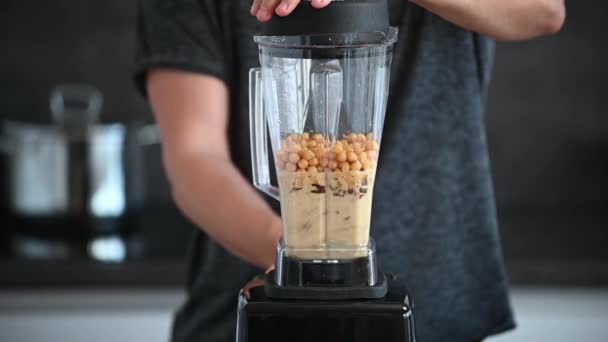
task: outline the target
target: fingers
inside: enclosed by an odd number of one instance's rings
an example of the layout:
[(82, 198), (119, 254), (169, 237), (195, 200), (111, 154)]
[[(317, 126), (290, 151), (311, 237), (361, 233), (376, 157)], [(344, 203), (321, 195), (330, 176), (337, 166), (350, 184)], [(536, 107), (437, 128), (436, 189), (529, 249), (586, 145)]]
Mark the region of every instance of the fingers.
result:
[(251, 8), (250, 13), (253, 16), (257, 16), (258, 11), (259, 11), (262, 0), (254, 0)]
[[(301, 0), (254, 0), (251, 9), (251, 15), (256, 16), (259, 21), (266, 22), (270, 20), (275, 12), (278, 16), (286, 16), (292, 13), (294, 9), (298, 6)], [(325, 7), (331, 3), (331, 0), (312, 0), (311, 2), (312, 6), (319, 9)]]
[(280, 4), (276, 9), (275, 11), (277, 15), (282, 16), (286, 16), (292, 13), (293, 11), (297, 6), (300, 2), (300, 0), (282, 0)]
[(312, 6), (319, 9), (325, 7), (331, 3), (331, 0), (312, 0), (311, 3)]
[(262, 279), (254, 279), (246, 284), (243, 288), (243, 293), (246, 299), (250, 299), (251, 295), (250, 290), (256, 287), (263, 286), (264, 284), (264, 280)]
[[(282, 0), (260, 0), (260, 4), (256, 14), (254, 14), (260, 22), (266, 22), (270, 20), (276, 8)], [(253, 9), (252, 7), (252, 11), (253, 13)]]

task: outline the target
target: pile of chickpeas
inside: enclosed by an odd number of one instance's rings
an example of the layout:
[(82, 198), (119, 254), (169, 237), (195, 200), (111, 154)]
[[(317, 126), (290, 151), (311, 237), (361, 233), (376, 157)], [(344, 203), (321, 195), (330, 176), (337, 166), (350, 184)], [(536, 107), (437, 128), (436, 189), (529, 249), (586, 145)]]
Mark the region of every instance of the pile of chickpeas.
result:
[(378, 155), (379, 145), (370, 132), (368, 135), (351, 133), (334, 142), (330, 142), (321, 134), (302, 133), (304, 134), (292, 134), (285, 139), (276, 157), (277, 164), (279, 169), (291, 172), (304, 171), (311, 173), (330, 171), (366, 171), (375, 167)]

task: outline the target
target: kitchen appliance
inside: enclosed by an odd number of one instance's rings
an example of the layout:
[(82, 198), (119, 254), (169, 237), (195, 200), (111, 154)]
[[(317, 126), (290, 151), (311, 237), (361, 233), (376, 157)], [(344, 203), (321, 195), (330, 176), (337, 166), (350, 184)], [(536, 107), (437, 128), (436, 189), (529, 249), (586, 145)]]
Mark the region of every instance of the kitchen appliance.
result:
[[(278, 247), (275, 269), (262, 279), (246, 285), (239, 295), (237, 338), (238, 342), (261, 341), (365, 341), (414, 342), (413, 303), (400, 280), (378, 271), (375, 245), (370, 236), (370, 222), (377, 163), (388, 94), (392, 48), (397, 39), (397, 29), (389, 26), (387, 2), (380, 0), (345, 0), (331, 3), (326, 9), (315, 10), (306, 2), (302, 3), (291, 16), (273, 19), (264, 26), (265, 33), (254, 38), (259, 47), (261, 67), (250, 71), (250, 116), (253, 180), (256, 187), (271, 197), (280, 200), (283, 225), (283, 237)], [(271, 143), (278, 187), (271, 184), (269, 161), (268, 137)]]
[(66, 257), (74, 253), (106, 259), (109, 251), (111, 255), (124, 255), (121, 237), (131, 233), (143, 202), (143, 171), (141, 147), (158, 143), (158, 135), (154, 125), (139, 125), (133, 128), (121, 123), (100, 124), (99, 119), (104, 97), (95, 87), (85, 84), (63, 84), (55, 87), (50, 94), (50, 105), (54, 124), (37, 124), (18, 122), (4, 122), (0, 144), (6, 156), (8, 169), (8, 203), (13, 229), (11, 236), (13, 253), (26, 257)]

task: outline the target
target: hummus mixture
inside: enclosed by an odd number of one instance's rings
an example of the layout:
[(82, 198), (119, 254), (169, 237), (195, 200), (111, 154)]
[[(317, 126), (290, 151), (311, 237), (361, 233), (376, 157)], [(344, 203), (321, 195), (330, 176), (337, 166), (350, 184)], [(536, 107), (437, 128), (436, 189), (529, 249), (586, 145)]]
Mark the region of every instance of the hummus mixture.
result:
[[(326, 148), (323, 138), (318, 135), (313, 135), (318, 143), (310, 147), (311, 135), (304, 134), (295, 138), (292, 136), (284, 141), (283, 146), (277, 157), (278, 163), (278, 175), (284, 231), (284, 240), (288, 255), (306, 259), (335, 259), (352, 258), (366, 255), (369, 235), (375, 167), (378, 145), (362, 134), (348, 137)], [(299, 147), (295, 147), (294, 142), (300, 142)]]

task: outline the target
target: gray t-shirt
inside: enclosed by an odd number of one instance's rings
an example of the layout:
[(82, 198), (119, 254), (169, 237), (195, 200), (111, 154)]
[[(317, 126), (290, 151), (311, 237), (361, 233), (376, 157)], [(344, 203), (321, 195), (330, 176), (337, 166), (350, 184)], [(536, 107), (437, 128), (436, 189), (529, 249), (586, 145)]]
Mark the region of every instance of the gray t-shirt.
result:
[[(395, 47), (389, 99), (375, 191), (371, 233), (377, 244), (381, 270), (399, 275), (404, 279), (416, 302), (415, 316), (419, 341), (478, 341), (491, 334), (514, 327), (501, 251), (484, 124), (484, 107), (493, 58), (493, 41), (458, 27), (405, 0), (389, 0), (392, 25), (399, 27), (401, 36)], [(143, 92), (146, 71), (155, 67), (168, 67), (212, 75), (226, 82), (231, 92), (230, 141), (233, 159), (244, 176), (250, 177), (248, 106), (248, 70), (259, 65), (257, 48), (252, 39), (253, 34), (259, 32), (260, 24), (248, 14), (252, 0), (141, 0), (140, 9), (137, 84)], [(172, 341), (220, 342), (234, 341), (238, 290), (259, 271), (231, 255), (201, 232), (196, 230), (191, 253), (191, 263), (187, 281), (188, 299), (177, 313), (172, 332)]]

